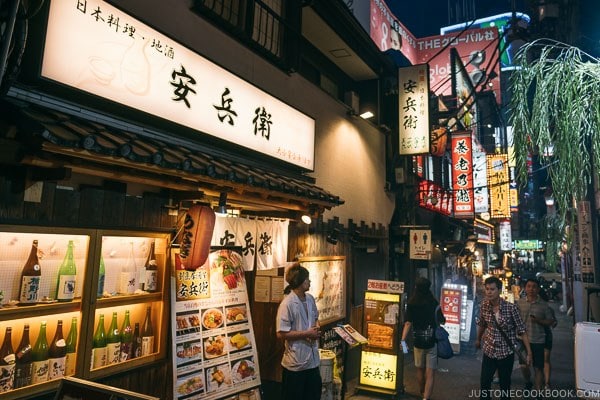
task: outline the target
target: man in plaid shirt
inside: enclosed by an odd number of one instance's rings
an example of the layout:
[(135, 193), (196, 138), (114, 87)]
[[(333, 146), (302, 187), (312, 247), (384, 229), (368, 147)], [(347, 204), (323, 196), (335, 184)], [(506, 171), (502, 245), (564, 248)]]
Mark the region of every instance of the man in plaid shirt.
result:
[[(481, 302), (480, 313), (477, 323), (477, 335), (475, 346), (483, 349), (483, 355), (480, 379), (481, 393), (481, 398), (489, 398), (491, 385), (495, 371), (498, 370), (499, 381), (502, 399), (510, 399), (511, 376), (514, 362), (514, 350), (512, 344), (517, 342), (517, 333), (527, 349), (527, 365), (531, 363), (531, 351), (526, 329), (517, 306), (504, 300), (499, 296), (503, 285), (497, 277), (490, 277), (485, 280), (485, 299)], [(499, 327), (504, 331), (511, 343), (509, 344), (500, 332)], [(480, 344), (483, 338), (483, 346)]]

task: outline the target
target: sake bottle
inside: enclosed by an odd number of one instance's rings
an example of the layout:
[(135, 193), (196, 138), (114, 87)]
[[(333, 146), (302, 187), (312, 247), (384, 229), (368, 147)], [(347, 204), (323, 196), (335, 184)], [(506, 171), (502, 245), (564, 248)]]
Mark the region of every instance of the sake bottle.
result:
[(14, 386), (15, 358), (15, 355), (12, 344), (12, 327), (7, 327), (2, 345), (0, 348), (0, 393), (6, 392), (12, 390)]
[(30, 385), (32, 380), (32, 347), (30, 343), (30, 326), (26, 323), (23, 330), (21, 341), (16, 350), (15, 373), (14, 388), (16, 389)]
[(142, 338), (140, 335), (140, 324), (136, 321), (135, 325), (132, 344), (132, 358), (136, 358), (141, 356), (142, 354)]
[(69, 301), (73, 300), (75, 292), (76, 276), (76, 268), (73, 253), (73, 240), (69, 240), (66, 255), (59, 269), (58, 274), (57, 282), (56, 299), (59, 301)]
[(22, 270), (19, 289), (19, 302), (22, 304), (34, 304), (38, 302), (38, 296), (40, 284), (41, 273), (41, 269), (38, 258), (38, 241), (33, 239), (31, 250), (28, 258)]
[(130, 249), (128, 257), (125, 263), (122, 267), (120, 275), (119, 288), (119, 294), (133, 294), (137, 288), (136, 278), (137, 272), (133, 247), (133, 242), (130, 242)]
[(133, 358), (133, 330), (130, 321), (130, 314), (129, 310), (125, 310), (125, 317), (121, 329), (121, 338), (120, 361), (122, 362)]
[(145, 356), (153, 353), (154, 345), (154, 336), (151, 319), (151, 307), (147, 307), (146, 314), (141, 334), (142, 342), (142, 348), (141, 355)]
[(63, 336), (63, 320), (58, 320), (55, 334), (50, 344), (48, 354), (49, 358), (48, 363), (49, 367), (48, 374), (48, 380), (58, 379), (64, 376), (67, 350), (66, 347), (66, 342)]
[(105, 278), (106, 270), (104, 261), (102, 255), (100, 259), (99, 272), (98, 284), (97, 293), (97, 298), (101, 298), (103, 297), (104, 289)]
[(65, 371), (65, 376), (70, 376), (75, 374), (76, 361), (77, 337), (77, 317), (72, 317), (71, 327), (67, 336), (66, 343), (66, 348)]
[(48, 370), (49, 366), (48, 364), (49, 352), (46, 334), (46, 321), (42, 321), (38, 337), (32, 351), (32, 384), (36, 384), (46, 382), (48, 378)]
[(154, 239), (151, 243), (151, 245), (148, 257), (146, 261), (145, 270), (145, 285), (144, 289), (149, 292), (155, 292), (157, 289), (158, 271), (156, 259), (155, 254), (155, 242)]
[(121, 334), (117, 324), (117, 312), (113, 312), (112, 319), (106, 339), (107, 347), (107, 365), (110, 365), (118, 363), (120, 358), (121, 338)]
[(106, 335), (104, 325), (104, 315), (100, 314), (97, 328), (93, 337), (92, 350), (92, 362), (91, 369), (101, 368), (105, 366), (107, 361), (107, 350)]

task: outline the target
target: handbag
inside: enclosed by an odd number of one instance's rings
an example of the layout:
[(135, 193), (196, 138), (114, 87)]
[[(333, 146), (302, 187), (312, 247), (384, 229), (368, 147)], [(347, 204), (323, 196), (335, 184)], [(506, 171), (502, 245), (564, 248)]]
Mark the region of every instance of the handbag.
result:
[(449, 339), (449, 334), (438, 322), (437, 313), (438, 315), (439, 304), (435, 311), (435, 322), (436, 326), (434, 335), (436, 340), (437, 346), (437, 354), (439, 358), (445, 359), (449, 359), (453, 357), (454, 353), (451, 345)]
[(517, 356), (520, 364), (523, 365), (527, 365), (527, 353), (524, 345), (521, 340), (517, 340), (517, 343), (513, 343), (498, 323), (495, 316), (493, 318), (495, 324), (501, 335), (506, 342), (512, 348), (514, 352)]

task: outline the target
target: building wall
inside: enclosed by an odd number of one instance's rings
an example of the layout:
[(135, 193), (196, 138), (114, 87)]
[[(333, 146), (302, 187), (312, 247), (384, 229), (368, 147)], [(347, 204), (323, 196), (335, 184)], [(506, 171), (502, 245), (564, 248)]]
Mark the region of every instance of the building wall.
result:
[(311, 175), (316, 178), (317, 185), (345, 200), (345, 204), (326, 212), (323, 218), (328, 219), (337, 217), (344, 226), (347, 220), (362, 221), (369, 225), (389, 225), (394, 207), (394, 197), (385, 192), (385, 136), (370, 123), (347, 116), (347, 106), (329, 95), (298, 74), (287, 74), (234, 40), (197, 15), (190, 11), (193, 1), (169, 3), (167, 14), (163, 1), (156, 0), (123, 0), (113, 2), (119, 7), (214, 62), (308, 115), (316, 120), (315, 171)]

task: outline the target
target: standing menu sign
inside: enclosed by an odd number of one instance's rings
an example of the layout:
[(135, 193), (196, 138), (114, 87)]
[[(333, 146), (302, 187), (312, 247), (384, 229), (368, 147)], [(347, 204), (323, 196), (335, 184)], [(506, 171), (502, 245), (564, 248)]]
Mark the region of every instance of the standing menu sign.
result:
[(467, 310), (467, 286), (456, 284), (444, 284), (441, 290), (440, 302), (440, 306), (443, 314), (446, 319), (446, 323), (442, 325), (449, 332), (449, 340), (456, 352), (460, 352), (461, 331), (466, 330)]
[(172, 313), (175, 317), (172, 322), (174, 399), (219, 399), (240, 393), (246, 393), (248, 399), (256, 400), (260, 398), (258, 387), (260, 383), (259, 365), (242, 263), (241, 248), (211, 248), (211, 253), (203, 266), (193, 271), (181, 269), (177, 254), (175, 254), (175, 275), (172, 279)]
[(361, 363), (359, 383), (358, 389), (368, 390), (372, 389), (378, 392), (385, 391), (393, 394), (397, 392), (398, 380), (398, 361), (398, 346), (400, 299), (405, 285), (401, 282), (391, 281), (369, 280), (365, 294), (364, 311), (364, 325), (367, 331), (368, 344), (363, 346), (361, 353)]

